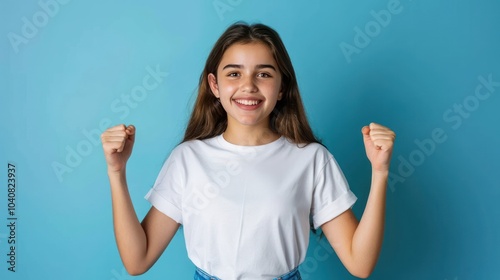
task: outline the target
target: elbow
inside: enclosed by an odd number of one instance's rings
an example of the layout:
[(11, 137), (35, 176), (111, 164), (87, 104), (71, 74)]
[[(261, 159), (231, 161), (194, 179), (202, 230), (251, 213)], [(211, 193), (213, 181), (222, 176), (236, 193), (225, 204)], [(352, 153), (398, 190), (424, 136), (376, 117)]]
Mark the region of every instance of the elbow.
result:
[(124, 263), (125, 270), (126, 270), (129, 275), (134, 276), (138, 276), (143, 274), (148, 271), (148, 268), (145, 267), (140, 265), (135, 264), (137, 265), (126, 264)]
[(143, 270), (134, 268), (129, 268), (125, 267), (125, 268), (127, 272), (130, 276), (138, 276), (143, 274), (147, 271)]
[(138, 276), (144, 274), (145, 271), (137, 270), (132, 270), (126, 269), (128, 274), (131, 276)]
[(354, 276), (358, 278), (365, 279), (369, 277), (372, 273), (374, 269), (374, 267), (370, 267), (368, 268), (362, 268), (350, 271), (349, 272)]
[(350, 274), (358, 278), (365, 279), (372, 275), (373, 270), (374, 272), (375, 264), (364, 264), (362, 265), (358, 263), (357, 264), (353, 264), (349, 266), (346, 266), (346, 267)]
[(141, 275), (145, 273), (145, 271), (137, 268), (125, 267), (125, 268), (127, 272), (130, 276), (137, 276)]
[(365, 279), (369, 277), (372, 274), (370, 273), (350, 273), (354, 276), (361, 279)]

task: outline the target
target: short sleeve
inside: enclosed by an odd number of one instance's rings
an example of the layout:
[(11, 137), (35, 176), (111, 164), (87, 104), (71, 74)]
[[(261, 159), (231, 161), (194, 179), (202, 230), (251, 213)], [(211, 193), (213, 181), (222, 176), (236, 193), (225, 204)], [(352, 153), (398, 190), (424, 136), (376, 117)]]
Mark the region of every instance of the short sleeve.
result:
[(178, 167), (178, 163), (172, 153), (169, 158), (165, 161), (153, 186), (146, 195), (145, 199), (149, 201), (154, 207), (177, 222), (182, 224), (182, 200), (183, 188), (181, 172), (183, 171)]
[(331, 220), (344, 212), (353, 206), (357, 198), (350, 189), (344, 175), (335, 159), (330, 155), (329, 159), (323, 167), (315, 177), (315, 188), (314, 188), (311, 214), (314, 228), (316, 229), (326, 222)]

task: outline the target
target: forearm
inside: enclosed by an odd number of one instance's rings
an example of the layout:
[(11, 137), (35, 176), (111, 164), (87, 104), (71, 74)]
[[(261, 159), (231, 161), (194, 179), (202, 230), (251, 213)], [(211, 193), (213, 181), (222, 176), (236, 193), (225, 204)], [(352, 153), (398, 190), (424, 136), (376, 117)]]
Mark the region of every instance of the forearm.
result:
[(126, 173), (124, 169), (122, 172), (114, 172), (108, 171), (108, 175), (110, 182), (112, 201), (113, 222), (116, 241), (121, 258), (124, 265), (129, 273), (136, 274), (136, 271), (140, 271), (141, 261), (145, 259), (147, 248), (147, 242), (146, 235), (136, 215), (128, 190), (126, 179)]
[(352, 254), (353, 260), (356, 265), (367, 269), (369, 275), (376, 264), (382, 245), (384, 230), (385, 215), (386, 193), (388, 176), (388, 172), (382, 172), (372, 171), (372, 178), (370, 192), (364, 212), (362, 217), (354, 234), (352, 242)]

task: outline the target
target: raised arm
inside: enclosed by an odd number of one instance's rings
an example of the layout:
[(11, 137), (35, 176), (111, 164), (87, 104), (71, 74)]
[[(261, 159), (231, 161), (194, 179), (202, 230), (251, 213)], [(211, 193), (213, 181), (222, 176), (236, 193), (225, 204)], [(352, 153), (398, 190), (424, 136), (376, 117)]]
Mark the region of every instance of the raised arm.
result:
[(130, 196), (126, 180), (126, 163), (131, 154), (135, 138), (135, 126), (130, 126), (126, 127), (122, 124), (108, 129), (101, 135), (101, 139), (107, 164), (111, 190), (113, 221), (115, 236), (121, 259), (128, 273), (132, 275), (138, 275), (147, 271), (156, 261), (168, 245), (178, 229), (179, 224), (153, 207), (149, 211), (141, 224), (136, 215)]
[(367, 156), (371, 163), (372, 167), (372, 174), (371, 187), (366, 207), (359, 223), (351, 210), (348, 210), (334, 219), (326, 223), (321, 226), (322, 230), (342, 262), (349, 272), (355, 276), (362, 278), (367, 278), (372, 272), (376, 264), (381, 249), (384, 230), (386, 196), (387, 184), (390, 163), (395, 136), (394, 132), (388, 128), (378, 124), (372, 123), (368, 126), (362, 127), (362, 132)]

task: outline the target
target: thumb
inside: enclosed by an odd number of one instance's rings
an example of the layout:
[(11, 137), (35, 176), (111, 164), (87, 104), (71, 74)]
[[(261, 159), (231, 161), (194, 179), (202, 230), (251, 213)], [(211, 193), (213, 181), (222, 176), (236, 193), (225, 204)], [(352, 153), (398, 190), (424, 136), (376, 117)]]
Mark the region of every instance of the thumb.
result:
[(369, 126), (363, 126), (361, 132), (363, 136), (363, 141), (366, 149), (367, 148), (372, 148), (373, 146), (374, 145), (370, 135), (371, 130)]
[(361, 130), (361, 132), (363, 135), (363, 137), (364, 141), (372, 139), (370, 137), (370, 127), (368, 126), (363, 126)]
[(133, 142), (135, 141), (135, 135), (136, 129), (134, 125), (130, 125), (126, 128), (126, 132), (128, 136), (128, 139)]

